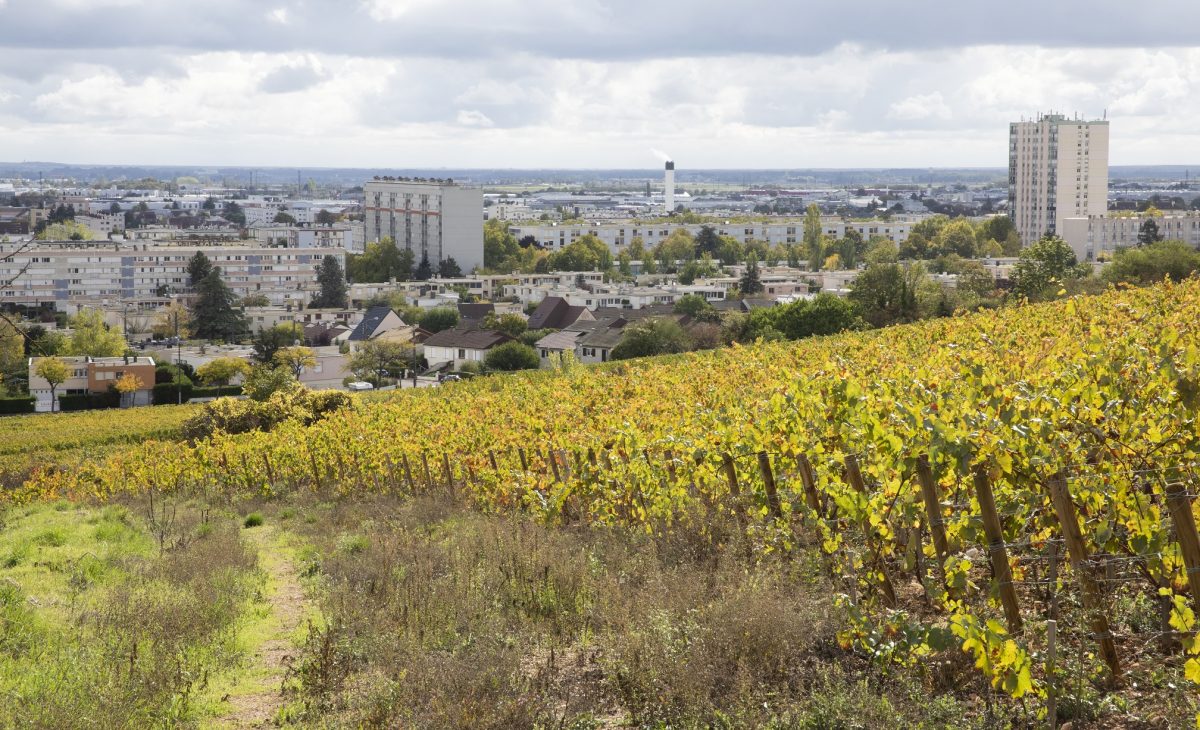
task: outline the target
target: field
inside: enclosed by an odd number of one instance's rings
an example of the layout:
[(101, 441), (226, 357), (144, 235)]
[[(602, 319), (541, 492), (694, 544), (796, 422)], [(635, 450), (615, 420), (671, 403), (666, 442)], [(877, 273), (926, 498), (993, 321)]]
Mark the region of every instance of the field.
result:
[[(57, 503), (70, 514), (124, 508), (129, 528), (159, 548), (121, 558), (147, 566), (96, 588), (97, 601), (215, 540), (239, 589), (209, 634), (186, 637), (208, 674), (187, 687), (183, 710), (147, 704), (146, 716), (167, 722), (239, 725), (253, 715), (306, 726), (675, 727), (988, 727), (1045, 724), (1048, 713), (1078, 726), (1178, 727), (1195, 724), (1200, 666), (1194, 614), (1200, 595), (1200, 542), (1195, 528), (1200, 394), (1200, 282), (1186, 282), (855, 334), (623, 363), (488, 378), (366, 401), (308, 427), (288, 422), (269, 433), (222, 435), (190, 446), (173, 440), (172, 413), (157, 418), (136, 441), (69, 464), (51, 458), (6, 492), (7, 520), (19, 530)], [(22, 437), (87, 455), (86, 446), (48, 426)], [(11, 576), (16, 591), (70, 571), (62, 563)], [(10, 569), (35, 561), (40, 549), (27, 546)], [(120, 430), (97, 413), (96, 433)]]

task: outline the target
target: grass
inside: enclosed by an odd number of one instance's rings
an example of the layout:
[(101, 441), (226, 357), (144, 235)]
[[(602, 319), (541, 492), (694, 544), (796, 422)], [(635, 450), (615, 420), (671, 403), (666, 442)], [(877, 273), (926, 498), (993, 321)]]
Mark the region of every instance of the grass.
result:
[(103, 718), (108, 727), (172, 726), (191, 721), (196, 690), (234, 659), (236, 649), (228, 639), (246, 600), (253, 563), (231, 522), (204, 523), (204, 513), (192, 505), (176, 505), (169, 523), (154, 520), (137, 504), (96, 506), (59, 503), (8, 509), (0, 514), (0, 694), (0, 726), (79, 727)]

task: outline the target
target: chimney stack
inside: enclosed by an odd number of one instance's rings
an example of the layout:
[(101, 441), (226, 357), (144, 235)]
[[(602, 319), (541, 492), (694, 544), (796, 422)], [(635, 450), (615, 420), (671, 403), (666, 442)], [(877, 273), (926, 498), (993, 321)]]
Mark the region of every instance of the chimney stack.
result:
[(665, 164), (665, 178), (664, 205), (667, 216), (673, 214), (675, 209), (674, 197), (675, 189), (674, 181), (675, 175), (675, 165), (673, 161), (667, 161)]

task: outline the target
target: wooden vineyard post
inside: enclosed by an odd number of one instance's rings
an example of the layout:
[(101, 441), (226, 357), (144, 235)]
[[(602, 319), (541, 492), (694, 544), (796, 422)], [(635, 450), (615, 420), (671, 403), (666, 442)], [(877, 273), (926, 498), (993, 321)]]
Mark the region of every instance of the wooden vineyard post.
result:
[(945, 561), (949, 553), (948, 542), (942, 517), (942, 511), (937, 492), (937, 485), (926, 455), (922, 454), (917, 459), (916, 470), (932, 539), (938, 559), (939, 573), (944, 583)]
[(1119, 681), (1121, 670), (1108, 620), (1101, 603), (1099, 588), (1086, 567), (1088, 555), (1073, 502), (1064, 476), (1060, 472), (1050, 479), (1049, 488), (1054, 508), (1062, 529), (1068, 552), (1069, 560), (1079, 579), (1084, 607), (1091, 616), (1091, 626), (1100, 646), (1101, 654), (1111, 672), (1114, 684)]
[(489, 448), (488, 453), (490, 465), (494, 472), (499, 472), (499, 469), (495, 451)]
[(777, 520), (782, 518), (781, 506), (774, 477), (771, 466), (770, 458), (766, 451), (760, 451), (757, 456), (759, 468), (764, 481), (769, 512), (773, 520)]
[[(846, 479), (850, 486), (860, 493), (866, 495), (867, 491), (857, 459), (854, 455), (850, 454), (845, 457)], [(893, 585), (887, 573), (880, 555), (876, 551), (876, 565), (879, 575), (879, 586), (884, 598), (885, 603), (890, 606), (895, 606), (897, 602)], [(861, 526), (865, 538), (868, 542), (868, 548), (875, 541), (872, 536), (872, 531), (869, 524), (864, 520)]]
[(588, 462), (593, 469), (597, 468), (598, 462), (597, 455), (595, 450), (593, 447), (589, 447), (587, 451), (587, 456)]
[(407, 454), (403, 454), (402, 457), (405, 476), (408, 487), (411, 495), (416, 493), (416, 492), (409, 460)]
[(553, 448), (547, 448), (547, 460), (551, 468), (555, 482), (562, 482), (556, 457)]
[(429, 463), (427, 452), (423, 451), (421, 455), (424, 469), (425, 481), (424, 489), (428, 491), (432, 490), (433, 484), (432, 474)]
[(1022, 631), (1023, 625), (1003, 534), (1003, 528), (998, 515), (987, 469), (982, 463), (974, 468), (973, 477), (976, 494), (982, 514), (984, 530), (988, 540), (989, 554), (1009, 630), (1012, 634), (1018, 634)]
[(449, 496), (454, 497), (455, 490), (453, 480), (453, 473), (449, 457), (447, 452), (443, 452), (442, 456), (445, 479), (445, 483)]
[(1166, 501), (1172, 519), (1186, 569), (1187, 581), (1196, 609), (1200, 611), (1200, 542), (1190, 500), (1182, 483), (1178, 483), (1166, 485)]
[(528, 462), (525, 450), (524, 448), (518, 448), (518, 454), (520, 459), (522, 471), (524, 473), (528, 473)]
[(733, 510), (740, 530), (744, 533), (746, 525), (746, 517), (737, 476), (735, 463), (732, 457), (727, 453), (722, 456), (723, 469), (728, 482)]
[(813, 469), (810, 461), (804, 453), (797, 456), (797, 462), (803, 488), (805, 495), (807, 505), (819, 518), (823, 517), (820, 498), (816, 488), (816, 483)]

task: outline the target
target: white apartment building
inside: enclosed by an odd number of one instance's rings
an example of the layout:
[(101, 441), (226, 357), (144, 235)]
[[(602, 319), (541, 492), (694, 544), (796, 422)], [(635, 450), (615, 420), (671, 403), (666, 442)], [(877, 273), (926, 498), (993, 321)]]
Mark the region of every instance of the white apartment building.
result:
[(1117, 250), (1138, 245), (1141, 228), (1147, 220), (1154, 220), (1158, 228), (1158, 235), (1165, 240), (1180, 240), (1200, 249), (1200, 211), (1182, 211), (1150, 217), (1143, 215), (1095, 215), (1084, 217), (1069, 217), (1064, 219), (1061, 236), (1072, 248), (1080, 261), (1093, 261), (1109, 257)]
[(435, 268), (445, 258), (453, 258), (465, 273), (483, 265), (483, 198), (481, 189), (457, 185), (450, 181), (381, 178), (364, 182), (365, 237), (368, 244), (390, 236), (401, 249), (411, 250), (418, 264), (425, 256)]
[(1009, 194), (1010, 214), (1024, 245), (1028, 245), (1047, 233), (1062, 234), (1064, 218), (1103, 215), (1107, 210), (1109, 134), (1109, 123), (1104, 120), (1069, 119), (1061, 114), (1040, 115), (1036, 121), (1011, 122), (1009, 144)]
[(341, 248), (352, 251), (353, 241), (353, 234), (350, 226), (342, 224), (329, 226), (302, 227), (278, 224), (265, 224), (251, 227), (249, 231), (253, 239), (266, 245), (290, 248)]
[(72, 241), (64, 242), (40, 242), (37, 246), (22, 250), (20, 243), (0, 243), (0, 281), (13, 281), (0, 292), (0, 303), (31, 305), (52, 302), (60, 311), (73, 312), (83, 305), (91, 306), (120, 301), (152, 309), (162, 304), (166, 293), (178, 293), (188, 287), (187, 263), (197, 251), (203, 251), (213, 264), (221, 269), (224, 281), (238, 297), (262, 293), (272, 304), (302, 306), (318, 291), (317, 269), (325, 256), (335, 256), (344, 267), (345, 250), (336, 248), (283, 249), (243, 243), (171, 244), (117, 243), (106, 241)]
[[(695, 236), (703, 226), (698, 224), (684, 224), (664, 222), (648, 223), (628, 221), (617, 223), (546, 224), (513, 226), (509, 229), (518, 239), (532, 235), (542, 246), (552, 250), (559, 250), (588, 234), (596, 235), (615, 255), (637, 238), (641, 238), (645, 247), (649, 249), (668, 238), (677, 230), (685, 230)], [(803, 243), (804, 219), (787, 219), (768, 223), (761, 222), (710, 224), (720, 236), (729, 236), (742, 243), (764, 241), (771, 245)], [(875, 236), (881, 236), (897, 243), (905, 241), (917, 220), (845, 220), (834, 217), (822, 217), (822, 234), (836, 238), (844, 237), (848, 229), (855, 229), (866, 239)]]

